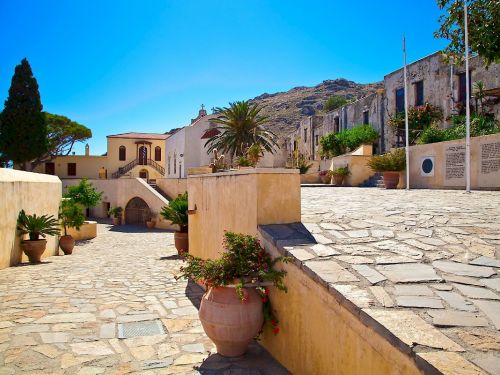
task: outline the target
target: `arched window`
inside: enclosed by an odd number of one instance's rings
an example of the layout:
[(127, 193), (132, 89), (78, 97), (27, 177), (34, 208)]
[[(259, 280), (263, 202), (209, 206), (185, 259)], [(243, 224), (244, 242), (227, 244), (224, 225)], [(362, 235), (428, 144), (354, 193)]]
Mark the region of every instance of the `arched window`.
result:
[(177, 169), (176, 165), (177, 161), (177, 157), (176, 153), (174, 153), (173, 166), (173, 168), (174, 166), (173, 171), (175, 175), (177, 173)]
[(161, 161), (161, 148), (158, 146), (156, 146), (155, 149), (155, 161)]
[(171, 173), (171, 157), (169, 154), (168, 159), (168, 175), (172, 174)]
[(125, 161), (126, 159), (126, 147), (124, 146), (120, 146), (119, 149), (119, 160), (121, 161)]

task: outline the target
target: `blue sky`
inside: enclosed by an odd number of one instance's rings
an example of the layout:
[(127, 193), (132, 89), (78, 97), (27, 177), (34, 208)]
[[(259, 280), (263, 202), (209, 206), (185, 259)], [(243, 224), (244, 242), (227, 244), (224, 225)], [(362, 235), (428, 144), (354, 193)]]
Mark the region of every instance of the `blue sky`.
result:
[[(407, 39), (408, 61), (416, 60), (444, 47), (447, 42), (433, 38), (440, 12), (435, 0), (387, 1), (359, 0), (355, 1), (215, 0), (209, 1), (181, 0), (111, 1), (86, 0), (50, 1), (0, 0), (0, 100), (5, 101), (15, 65), (24, 57), (28, 58), (39, 84), (44, 109), (52, 113), (62, 114), (91, 128), (94, 135), (90, 142), (92, 155), (106, 152), (106, 135), (131, 131), (162, 132), (187, 124), (195, 116), (202, 102), (208, 108), (227, 105), (229, 101), (248, 99), (265, 92), (285, 91), (295, 86), (311, 86), (327, 79), (342, 77), (361, 83), (380, 81), (384, 75), (402, 66), (401, 38), (404, 31)], [(75, 150), (82, 154), (84, 145), (78, 145)]]

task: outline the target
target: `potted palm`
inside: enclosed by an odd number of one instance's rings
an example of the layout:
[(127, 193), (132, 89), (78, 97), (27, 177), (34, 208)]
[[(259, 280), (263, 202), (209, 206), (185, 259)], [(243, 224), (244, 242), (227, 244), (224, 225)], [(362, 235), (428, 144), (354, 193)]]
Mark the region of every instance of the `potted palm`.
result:
[[(38, 216), (35, 214), (31, 215), (27, 215), (24, 210), (21, 210), (18, 217), (17, 224), (17, 228), (21, 234), (28, 234), (30, 239), (21, 241), (21, 247), (26, 255), (28, 256), (30, 263), (40, 263), (42, 254), (45, 250), (47, 242), (45, 238), (48, 234), (54, 236), (59, 235), (60, 231), (58, 220), (51, 215), (46, 215)], [(39, 238), (43, 236), (43, 240)]]
[(123, 208), (119, 206), (114, 206), (116, 207), (112, 207), (108, 212), (109, 215), (113, 217), (113, 225), (121, 225), (121, 220), (122, 216)]
[(384, 184), (386, 189), (395, 189), (399, 182), (399, 178), (400, 172), (404, 170), (406, 165), (406, 155), (404, 149), (401, 148), (382, 155), (378, 155), (372, 156), (368, 163), (368, 165), (373, 171), (378, 172), (383, 172), (383, 178)]
[(188, 252), (189, 248), (188, 235), (188, 196), (186, 191), (185, 193), (172, 200), (169, 205), (162, 208), (160, 214), (167, 220), (179, 226), (179, 230), (174, 233), (175, 246), (180, 256)]
[(62, 200), (60, 208), (59, 217), (60, 222), (63, 227), (64, 231), (64, 235), (60, 237), (59, 241), (59, 245), (65, 255), (71, 255), (75, 244), (75, 241), (73, 237), (67, 233), (67, 228), (74, 228), (78, 231), (85, 221), (85, 217), (82, 211), (81, 207), (72, 200), (67, 198)]
[(344, 167), (340, 167), (329, 171), (329, 173), (333, 178), (336, 186), (342, 186), (345, 178), (346, 177), (350, 175), (350, 172), (347, 165)]
[(190, 255), (186, 255), (186, 264), (181, 269), (181, 273), (178, 277), (190, 278), (205, 285), (206, 291), (202, 298), (199, 311), (199, 317), (206, 334), (215, 344), (219, 354), (229, 357), (235, 357), (244, 354), (249, 344), (263, 329), (265, 323), (269, 323), (276, 335), (279, 331), (278, 322), (273, 313), (269, 298), (269, 290), (267, 286), (275, 286), (278, 290), (287, 291), (283, 281), (286, 271), (273, 269), (279, 261), (288, 262), (288, 258), (280, 257), (273, 259), (260, 244), (258, 239), (252, 236), (226, 232), (223, 241), (224, 251), (222, 257), (216, 260), (209, 259), (205, 260)]

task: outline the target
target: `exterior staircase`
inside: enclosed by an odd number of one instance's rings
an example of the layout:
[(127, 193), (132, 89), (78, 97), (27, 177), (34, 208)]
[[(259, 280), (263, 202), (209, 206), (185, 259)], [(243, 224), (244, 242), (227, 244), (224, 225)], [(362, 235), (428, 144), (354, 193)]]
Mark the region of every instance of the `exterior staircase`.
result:
[(363, 187), (375, 187), (384, 188), (383, 178), (383, 174), (379, 172), (377, 172), (372, 176), (361, 184), (358, 186)]
[(166, 199), (169, 201), (170, 201), (173, 199), (156, 184), (156, 180), (149, 180), (148, 182), (149, 186), (155, 190)]
[(165, 175), (165, 169), (159, 164), (153, 160), (151, 159), (139, 159), (137, 158), (126, 165), (122, 167), (119, 168), (116, 172), (112, 173), (112, 178), (118, 178), (122, 176), (134, 168), (135, 166), (140, 165), (148, 165), (155, 169), (157, 171), (163, 176)]

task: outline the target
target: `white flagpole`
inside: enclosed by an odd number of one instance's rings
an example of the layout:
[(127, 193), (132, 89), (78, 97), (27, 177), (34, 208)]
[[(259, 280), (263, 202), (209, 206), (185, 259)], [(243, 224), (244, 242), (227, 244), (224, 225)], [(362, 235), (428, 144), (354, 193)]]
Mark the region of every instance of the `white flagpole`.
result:
[(409, 175), (410, 177), (409, 150), (409, 130), (408, 111), (407, 78), (406, 50), (406, 46), (405, 37), (403, 33), (403, 44), (404, 66), (404, 95), (405, 117), (405, 132), (406, 150), (405, 148), (406, 154), (406, 190), (410, 190), (410, 180)]
[(469, 54), (468, 31), (468, 21), (467, 0), (464, 0), (464, 26), (465, 48), (465, 57), (466, 95), (466, 138), (465, 142), (466, 146), (465, 162), (466, 184), (466, 192), (470, 192), (470, 173), (471, 175), (470, 166), (470, 88), (469, 81), (470, 83), (469, 68)]

